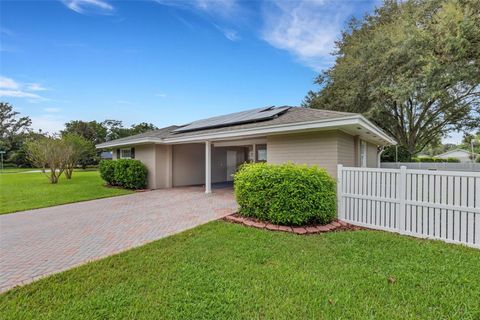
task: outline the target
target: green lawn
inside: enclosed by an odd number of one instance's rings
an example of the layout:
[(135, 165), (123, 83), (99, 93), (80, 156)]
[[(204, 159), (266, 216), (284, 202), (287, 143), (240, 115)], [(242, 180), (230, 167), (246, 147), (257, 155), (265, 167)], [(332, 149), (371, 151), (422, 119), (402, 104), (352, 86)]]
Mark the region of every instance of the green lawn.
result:
[(58, 184), (52, 185), (43, 173), (31, 173), (21, 172), (0, 174), (0, 214), (9, 213), (24, 210), (44, 207), (99, 198), (109, 197), (131, 193), (131, 191), (120, 189), (105, 187), (103, 182), (99, 175), (98, 171), (78, 171), (73, 173), (73, 180), (67, 180), (63, 174)]
[(0, 296), (0, 316), (12, 319), (343, 319), (480, 319), (480, 251), (459, 246), (401, 236), (391, 233), (371, 231), (343, 232), (309, 236), (270, 232), (216, 221), (189, 231), (68, 271), (10, 291)]

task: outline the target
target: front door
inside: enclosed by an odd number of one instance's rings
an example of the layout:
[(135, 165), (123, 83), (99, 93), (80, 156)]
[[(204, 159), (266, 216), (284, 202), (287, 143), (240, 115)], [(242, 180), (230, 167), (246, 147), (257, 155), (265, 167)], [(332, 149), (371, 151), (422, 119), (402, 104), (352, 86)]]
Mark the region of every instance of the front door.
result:
[(237, 163), (237, 151), (235, 150), (227, 150), (227, 175), (226, 180), (229, 181), (233, 181), (233, 175), (236, 171)]

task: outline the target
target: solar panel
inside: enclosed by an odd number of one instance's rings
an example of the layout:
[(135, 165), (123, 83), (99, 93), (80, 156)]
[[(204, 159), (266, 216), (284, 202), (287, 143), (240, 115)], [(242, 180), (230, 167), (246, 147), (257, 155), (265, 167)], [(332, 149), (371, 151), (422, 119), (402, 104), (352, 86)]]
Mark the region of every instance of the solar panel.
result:
[(236, 124), (241, 124), (254, 122), (264, 120), (270, 119), (288, 110), (290, 107), (285, 106), (283, 107), (273, 107), (261, 108), (239, 112), (221, 116), (214, 117), (206, 119), (195, 121), (191, 123), (176, 129), (172, 132), (183, 132), (203, 129), (228, 126)]

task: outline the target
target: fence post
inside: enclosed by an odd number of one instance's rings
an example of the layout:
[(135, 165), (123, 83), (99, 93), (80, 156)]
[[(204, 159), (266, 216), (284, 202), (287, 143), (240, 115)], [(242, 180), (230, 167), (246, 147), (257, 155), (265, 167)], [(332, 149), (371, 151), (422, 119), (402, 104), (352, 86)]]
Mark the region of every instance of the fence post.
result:
[(397, 229), (398, 227), (400, 233), (402, 233), (406, 231), (405, 226), (406, 204), (406, 166), (401, 166), (399, 175), (398, 184), (397, 189), (398, 187), (399, 213), (397, 217)]
[(343, 191), (342, 183), (343, 185), (342, 177), (343, 165), (339, 164), (337, 166), (337, 201), (338, 219), (343, 220), (345, 216), (343, 205), (342, 196), (343, 196), (342, 189)]

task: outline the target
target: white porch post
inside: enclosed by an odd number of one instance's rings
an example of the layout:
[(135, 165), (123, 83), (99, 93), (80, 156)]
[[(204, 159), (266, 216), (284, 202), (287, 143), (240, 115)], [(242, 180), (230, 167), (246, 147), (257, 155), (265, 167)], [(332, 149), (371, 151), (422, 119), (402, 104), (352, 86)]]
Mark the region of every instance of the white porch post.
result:
[(211, 142), (206, 140), (205, 145), (205, 193), (211, 193)]
[(253, 163), (257, 162), (256, 161), (256, 144), (254, 144), (252, 145), (253, 155)]

